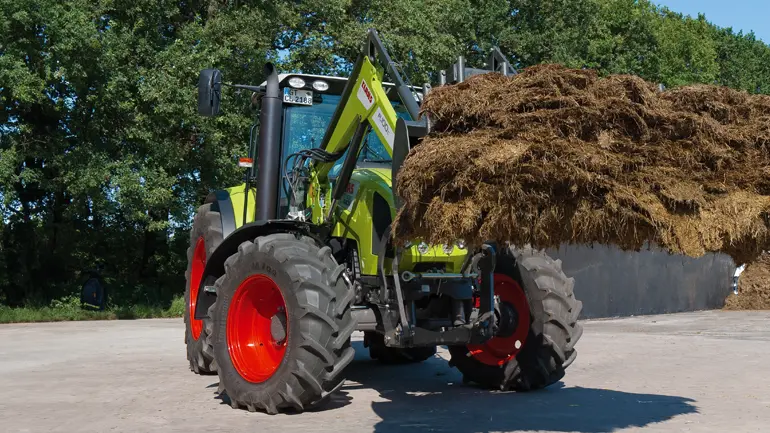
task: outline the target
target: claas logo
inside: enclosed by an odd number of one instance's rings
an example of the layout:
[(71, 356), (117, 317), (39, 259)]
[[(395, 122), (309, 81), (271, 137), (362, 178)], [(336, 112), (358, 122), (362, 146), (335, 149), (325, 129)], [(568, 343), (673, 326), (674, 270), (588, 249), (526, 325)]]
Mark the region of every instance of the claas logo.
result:
[(346, 188), (346, 194), (353, 194), (355, 190), (355, 185), (351, 183), (352, 184), (348, 184)]
[(373, 102), (373, 97), (364, 80), (363, 82), (362, 80), (361, 87), (365, 94), (367, 98), (370, 103)]

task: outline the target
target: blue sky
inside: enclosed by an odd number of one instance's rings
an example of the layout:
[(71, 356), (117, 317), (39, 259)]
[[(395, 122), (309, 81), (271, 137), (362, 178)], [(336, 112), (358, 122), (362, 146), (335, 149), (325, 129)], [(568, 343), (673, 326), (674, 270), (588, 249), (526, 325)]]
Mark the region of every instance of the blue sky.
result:
[(735, 32), (742, 30), (746, 33), (753, 30), (756, 36), (766, 43), (770, 43), (770, 4), (770, 0), (656, 0), (652, 0), (660, 5), (666, 6), (671, 10), (696, 17), (699, 12), (705, 14), (707, 20), (720, 27), (732, 27)]

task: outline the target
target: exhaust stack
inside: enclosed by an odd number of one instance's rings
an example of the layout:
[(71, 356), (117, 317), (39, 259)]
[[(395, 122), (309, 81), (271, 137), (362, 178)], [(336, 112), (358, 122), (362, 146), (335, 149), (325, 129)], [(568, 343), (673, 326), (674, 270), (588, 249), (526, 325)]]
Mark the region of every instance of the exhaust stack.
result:
[(259, 139), (256, 202), (256, 220), (261, 221), (277, 219), (278, 207), (278, 194), (280, 178), (281, 134), (282, 101), (277, 71), (272, 63), (265, 64), (266, 86), (265, 93), (262, 98), (261, 105)]

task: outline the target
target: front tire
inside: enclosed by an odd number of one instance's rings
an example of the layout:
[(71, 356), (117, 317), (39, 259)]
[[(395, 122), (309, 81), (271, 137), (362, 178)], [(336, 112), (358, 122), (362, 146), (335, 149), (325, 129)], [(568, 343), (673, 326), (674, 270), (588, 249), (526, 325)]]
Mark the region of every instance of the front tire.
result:
[(328, 247), (319, 248), (311, 238), (282, 233), (259, 237), (252, 242), (244, 242), (225, 264), (225, 274), (216, 281), (217, 300), (210, 310), (213, 321), (213, 348), (220, 381), (220, 391), (227, 395), (233, 408), (245, 408), (250, 411), (263, 410), (271, 414), (290, 408), (301, 411), (322, 401), (342, 386), (344, 380), (341, 373), (354, 357), (354, 350), (350, 345), (350, 338), (355, 326), (351, 312), (352, 290), (343, 280), (344, 265), (337, 265)]
[[(185, 339), (188, 359), (191, 370), (197, 374), (210, 374), (217, 373), (210, 344), (210, 336), (207, 330), (206, 322), (210, 319), (198, 320), (194, 318), (200, 284), (206, 263), (213, 252), (223, 239), (223, 234), (220, 213), (212, 210), (211, 204), (207, 203), (199, 207), (195, 216), (190, 236), (190, 246), (187, 251), (188, 263), (186, 274), (185, 307), (184, 321), (185, 325)], [(210, 279), (207, 283), (214, 283)]]
[(525, 391), (544, 388), (560, 380), (565, 374), (565, 370), (576, 358), (575, 346), (582, 334), (582, 326), (577, 321), (582, 309), (582, 302), (576, 300), (573, 292), (574, 279), (566, 277), (561, 268), (561, 263), (550, 258), (542, 252), (527, 248), (521, 249), (507, 248), (499, 252), (495, 272), (495, 294), (505, 302), (510, 301), (518, 310), (518, 324), (510, 336), (493, 338), (483, 345), (469, 346), (450, 346), (451, 364), (457, 367), (462, 373), (466, 382), (473, 382), (490, 389)]

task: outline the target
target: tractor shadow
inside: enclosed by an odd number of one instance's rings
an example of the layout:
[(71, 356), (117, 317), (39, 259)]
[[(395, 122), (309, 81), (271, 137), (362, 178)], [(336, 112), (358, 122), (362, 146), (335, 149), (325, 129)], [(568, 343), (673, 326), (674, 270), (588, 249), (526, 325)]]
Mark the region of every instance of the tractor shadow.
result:
[[(284, 410), (283, 415), (301, 415), (304, 413), (310, 413), (332, 411), (336, 409), (340, 409), (352, 403), (352, 399), (349, 393), (344, 391), (344, 386), (343, 389), (336, 392), (330, 395), (322, 402), (301, 412), (297, 412), (292, 409)], [(206, 387), (208, 389), (214, 389), (214, 399), (219, 400), (221, 405), (231, 406), (231, 401), (227, 393), (218, 393), (219, 381)], [(246, 408), (239, 408), (242, 410), (246, 411)]]
[(352, 342), (356, 350), (356, 358), (346, 371), (347, 383), (340, 394), (344, 395), (357, 390), (376, 390), (380, 395), (370, 404), (374, 413), (381, 418), (373, 431), (381, 433), (413, 431), (487, 432), (492, 431), (540, 431), (598, 433), (633, 427), (639, 428), (655, 423), (666, 421), (680, 415), (698, 413), (693, 399), (676, 396), (630, 393), (612, 390), (566, 386), (560, 382), (546, 389), (529, 393), (493, 392), (462, 383), (462, 376), (443, 359), (437, 356), (418, 365), (385, 366), (369, 359), (368, 352), (360, 342)]

